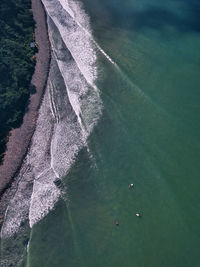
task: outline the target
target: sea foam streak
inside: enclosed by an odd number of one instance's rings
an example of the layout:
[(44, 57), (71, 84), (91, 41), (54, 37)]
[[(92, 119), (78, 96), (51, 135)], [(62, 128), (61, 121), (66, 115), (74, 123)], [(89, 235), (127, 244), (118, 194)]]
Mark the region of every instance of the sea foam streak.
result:
[(98, 75), (96, 64), (97, 57), (96, 48), (92, 39), (90, 32), (89, 18), (79, 3), (75, 1), (42, 0), (47, 13), (47, 19), (49, 32), (49, 36), (52, 48), (52, 57), (47, 87), (40, 110), (36, 128), (29, 151), (18, 175), (18, 184), (14, 196), (7, 209), (4, 222), (1, 233), (1, 237), (4, 238), (11, 236), (18, 231), (25, 220), (29, 220), (30, 228), (48, 214), (60, 197), (60, 189), (53, 183), (57, 178), (61, 178), (66, 175), (75, 160), (78, 153), (83, 146), (87, 146), (87, 139), (93, 128), (97, 122), (101, 114), (102, 105), (95, 82)]

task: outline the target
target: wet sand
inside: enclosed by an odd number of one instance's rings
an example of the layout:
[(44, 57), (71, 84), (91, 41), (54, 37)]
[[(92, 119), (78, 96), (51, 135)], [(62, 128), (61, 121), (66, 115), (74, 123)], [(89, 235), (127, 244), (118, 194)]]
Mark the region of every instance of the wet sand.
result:
[[(46, 21), (46, 15), (42, 4), (40, 0), (32, 0), (32, 10), (35, 22), (36, 22), (35, 31), (35, 39), (39, 46), (39, 50), (36, 56), (36, 64), (34, 73), (32, 77), (31, 84), (35, 85), (36, 92), (30, 96), (28, 108), (24, 116), (22, 125), (18, 128), (14, 129), (10, 132), (9, 140), (7, 144), (7, 148), (6, 153), (4, 159), (3, 165), (0, 165), (0, 197), (4, 198), (4, 194), (11, 184), (13, 179), (16, 175), (20, 168), (23, 160), (26, 154), (30, 144), (32, 136), (34, 132), (38, 115), (38, 112), (45, 89), (48, 76), (49, 67), (50, 59), (50, 46), (48, 36), (47, 26)], [(2, 206), (2, 200), (0, 203), (0, 216), (4, 208)]]

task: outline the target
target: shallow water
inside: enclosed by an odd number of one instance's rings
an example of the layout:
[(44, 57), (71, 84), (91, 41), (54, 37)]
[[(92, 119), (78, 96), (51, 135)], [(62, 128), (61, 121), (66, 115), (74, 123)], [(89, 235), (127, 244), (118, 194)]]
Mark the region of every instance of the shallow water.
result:
[[(153, 267), (158, 266), (169, 267), (199, 266), (200, 233), (199, 228), (200, 218), (199, 211), (200, 205), (199, 182), (199, 141), (200, 127), (199, 123), (200, 101), (199, 87), (200, 83), (200, 22), (198, 16), (200, 9), (199, 1), (174, 1), (168, 0), (163, 3), (157, 0), (151, 1), (131, 0), (127, 1), (83, 0), (83, 8), (89, 16), (92, 35), (83, 16), (76, 17), (80, 27), (84, 28), (90, 38), (94, 37), (93, 45), (97, 58), (95, 63), (98, 79), (88, 81), (94, 83), (100, 95), (101, 100), (92, 102), (97, 106), (103, 105), (102, 115), (87, 139), (87, 143), (80, 150), (68, 174), (63, 178), (62, 197), (51, 212), (31, 229), (29, 249), (24, 266), (30, 267), (99, 266)], [(138, 211), (143, 215), (140, 219), (135, 216)], [(134, 183), (134, 188), (128, 189), (129, 183)], [(115, 227), (115, 220), (119, 220), (119, 227)], [(61, 135), (64, 140), (69, 137)]]

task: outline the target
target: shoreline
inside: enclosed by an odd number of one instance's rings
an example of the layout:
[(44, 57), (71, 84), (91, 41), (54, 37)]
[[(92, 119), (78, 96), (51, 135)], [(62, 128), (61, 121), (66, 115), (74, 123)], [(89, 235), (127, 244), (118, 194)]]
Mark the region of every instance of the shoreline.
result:
[(35, 94), (31, 94), (29, 100), (29, 104), (26, 113), (24, 114), (23, 121), (20, 127), (15, 129), (12, 129), (9, 135), (9, 140), (7, 143), (7, 147), (6, 152), (3, 163), (0, 167), (0, 204), (1, 208), (0, 213), (0, 219), (3, 214), (5, 210), (4, 198), (8, 200), (5, 196), (7, 191), (10, 187), (14, 178), (17, 174), (26, 155), (37, 123), (38, 113), (42, 100), (46, 87), (48, 77), (50, 61), (50, 45), (48, 35), (48, 31), (46, 19), (46, 15), (44, 7), (41, 0), (31, 0), (32, 4), (32, 11), (35, 23), (35, 41), (39, 44), (39, 48), (38, 53), (35, 54), (36, 58), (36, 63), (34, 72), (31, 80), (31, 84), (35, 85), (36, 92)]

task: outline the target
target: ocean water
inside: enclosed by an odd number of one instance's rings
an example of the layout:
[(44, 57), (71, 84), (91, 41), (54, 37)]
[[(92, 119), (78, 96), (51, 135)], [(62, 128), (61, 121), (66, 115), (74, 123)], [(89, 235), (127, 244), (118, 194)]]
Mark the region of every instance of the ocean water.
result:
[[(43, 0), (47, 15), (52, 52), (51, 68), (47, 89), (41, 109), (37, 128), (33, 138), (32, 145), (21, 170), (20, 179), (15, 195), (8, 208), (5, 221), (1, 233), (1, 255), (3, 267), (15, 262), (13, 266), (40, 267), (113, 267), (177, 267), (200, 266), (199, 252), (200, 242), (200, 197), (199, 190), (200, 186), (199, 171), (200, 146), (199, 142), (200, 130), (199, 116), (200, 112), (200, 21), (199, 17), (200, 5), (197, 0), (168, 0), (164, 1), (152, 0), (100, 0)], [(57, 178), (61, 179), (61, 186), (56, 186), (53, 182)], [(138, 212), (142, 214), (141, 218), (135, 217)], [(134, 184), (134, 188), (129, 189), (130, 182)], [(114, 225), (117, 219), (120, 226)]]

